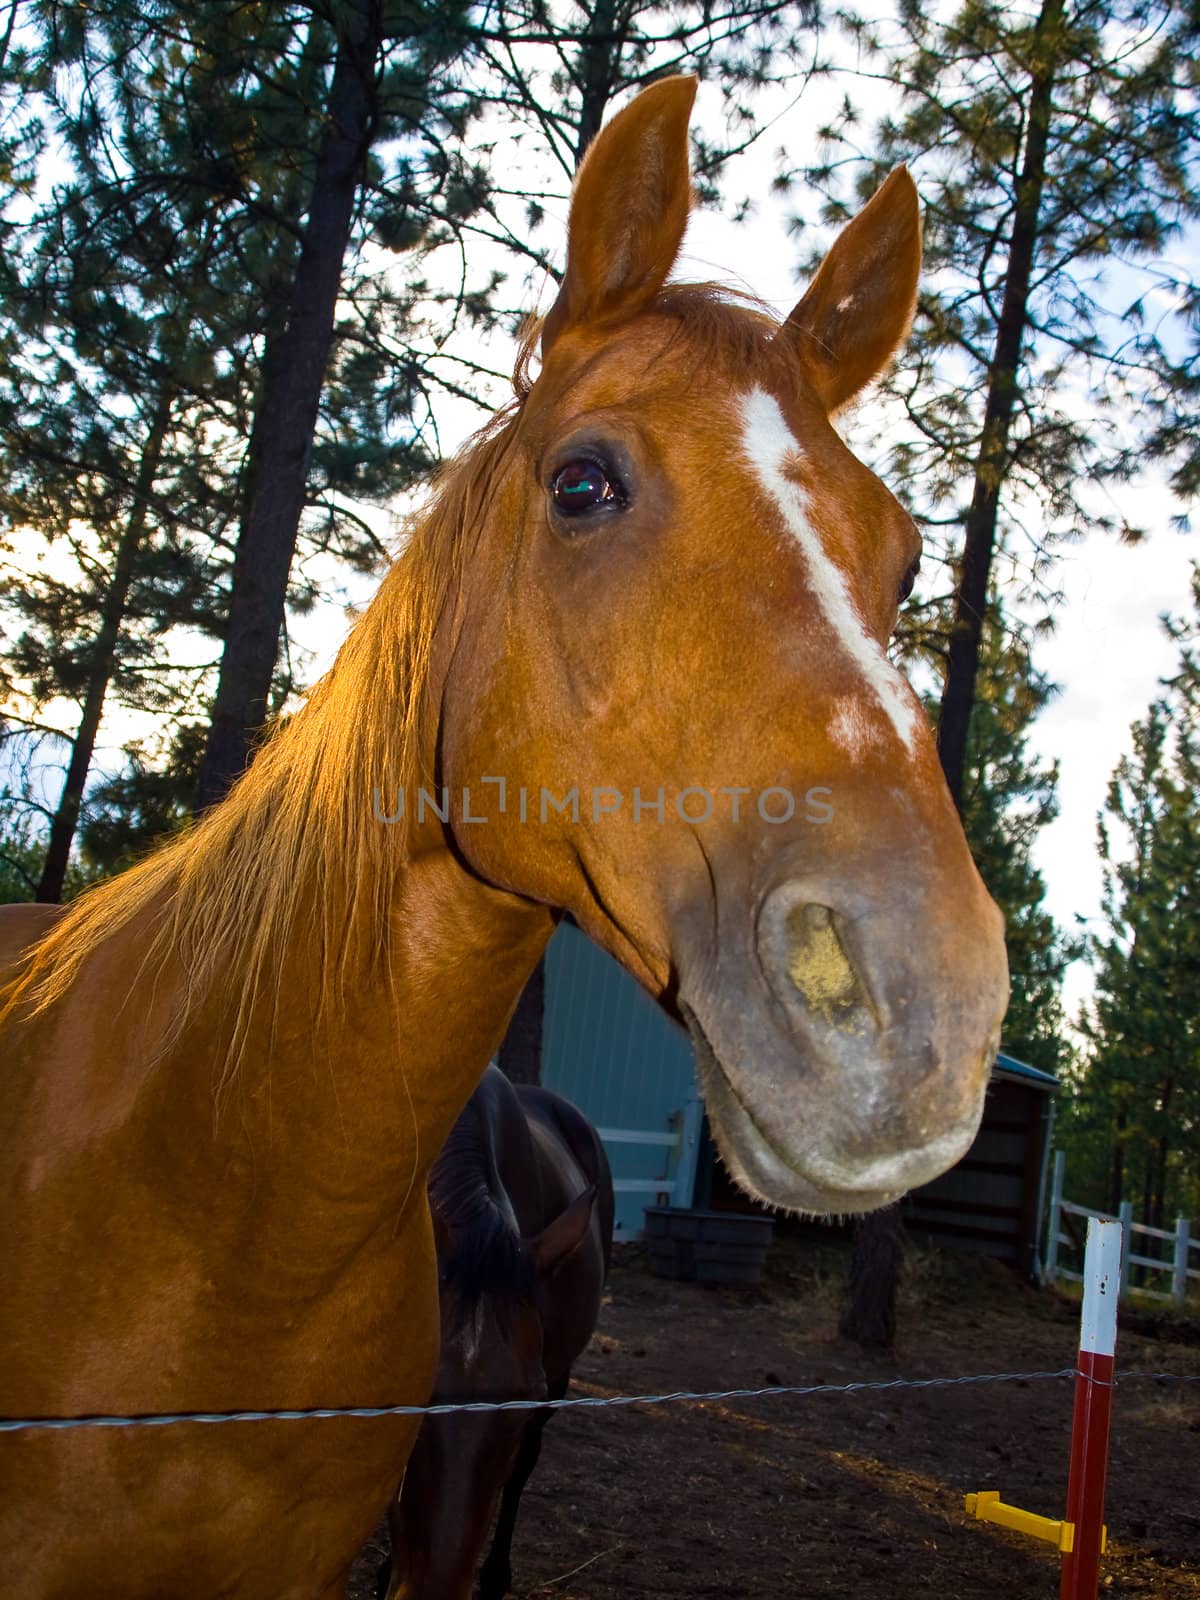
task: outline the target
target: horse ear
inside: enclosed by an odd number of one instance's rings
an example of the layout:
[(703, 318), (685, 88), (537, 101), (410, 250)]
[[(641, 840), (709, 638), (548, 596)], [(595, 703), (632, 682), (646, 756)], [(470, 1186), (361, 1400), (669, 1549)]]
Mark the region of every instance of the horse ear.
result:
[(560, 292), (542, 327), (542, 355), (567, 328), (584, 323), (624, 321), (642, 309), (660, 289), (677, 258), (692, 200), (687, 129), (696, 90), (695, 77), (673, 75), (645, 89), (597, 134), (577, 174), (569, 213), (567, 265)]
[(807, 373), (828, 412), (836, 411), (881, 373), (908, 333), (915, 310), (921, 255), (920, 207), (915, 184), (905, 167), (895, 169), (864, 208), (839, 235), (803, 298), (786, 321), (783, 335), (794, 342)]
[(597, 1191), (594, 1185), (582, 1193), (552, 1222), (529, 1242), (528, 1246), (539, 1273), (550, 1277), (561, 1268), (580, 1247), (586, 1238), (594, 1207)]

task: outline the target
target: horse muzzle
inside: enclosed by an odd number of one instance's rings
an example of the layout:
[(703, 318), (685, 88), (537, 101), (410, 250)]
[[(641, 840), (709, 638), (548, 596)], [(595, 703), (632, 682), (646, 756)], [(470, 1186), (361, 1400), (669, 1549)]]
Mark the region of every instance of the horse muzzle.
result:
[(701, 1084), (722, 1158), (743, 1187), (768, 1204), (815, 1214), (873, 1211), (941, 1174), (965, 1154), (977, 1132), (1009, 990), (1001, 918), (984, 890), (960, 898), (951, 917), (935, 886), (874, 892), (868, 882), (857, 886), (786, 879), (762, 897), (756, 918), (742, 920), (741, 936), (729, 938), (730, 916), (719, 919), (727, 935), (701, 962), (680, 961), (679, 1005), (693, 1038)]

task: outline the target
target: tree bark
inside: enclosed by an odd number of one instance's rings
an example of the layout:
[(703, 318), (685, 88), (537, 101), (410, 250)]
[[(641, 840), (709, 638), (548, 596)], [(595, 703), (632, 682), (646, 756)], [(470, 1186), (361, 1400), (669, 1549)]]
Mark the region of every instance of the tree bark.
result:
[(265, 368), (256, 413), (246, 504), (234, 562), (227, 629), (210, 731), (198, 779), (197, 810), (219, 801), (244, 769), (265, 716), (285, 612), (288, 579), (305, 502), (311, 446), (333, 334), (335, 313), (356, 199), (376, 125), (376, 72), (384, 34), (383, 0), (366, 0), (342, 14), (324, 134), (318, 152), (307, 219), (292, 288), (287, 327)]
[(1170, 1109), (1173, 1096), (1174, 1083), (1172, 1078), (1166, 1078), (1160, 1098), (1162, 1130), (1155, 1146), (1155, 1155), (1151, 1210), (1145, 1220), (1153, 1227), (1161, 1229), (1165, 1227), (1167, 1178), (1170, 1148)]
[(1014, 217), (1002, 303), (989, 371), (983, 427), (976, 462), (972, 500), (964, 525), (964, 540), (938, 725), (938, 752), (951, 795), (961, 811), (969, 727), (975, 699), (982, 633), (987, 612), (990, 575), (995, 547), (1001, 489), (1007, 468), (1007, 445), (1018, 392), (1017, 381), (1022, 344), (1028, 322), (1028, 309), (1046, 170), (1054, 81), (1065, 0), (1045, 0), (1035, 30), (1035, 56), (1031, 77), (1028, 124), (1022, 170), (1016, 184)]
[(595, 0), (587, 25), (582, 35), (576, 66), (580, 96), (580, 113), (575, 151), (576, 171), (602, 124), (604, 115), (615, 88), (616, 70), (620, 60), (620, 47), (615, 38), (618, 30), (617, 0)]
[(545, 955), (539, 960), (521, 995), (498, 1054), (498, 1064), (510, 1081), (519, 1084), (540, 1085), (545, 989)]
[(899, 1202), (861, 1217), (856, 1227), (852, 1260), (850, 1269), (848, 1302), (839, 1325), (842, 1335), (867, 1348), (890, 1349), (894, 1343), (896, 1328), (896, 1305), (902, 1253), (902, 1223)]
[(1111, 1151), (1109, 1209), (1113, 1215), (1117, 1214), (1124, 1195), (1125, 1173), (1125, 1132), (1127, 1120), (1126, 1114), (1123, 1110), (1117, 1113), (1114, 1138)]
[(144, 537), (150, 497), (159, 468), (174, 397), (164, 393), (153, 416), (134, 488), (134, 502), (117, 548), (111, 576), (101, 606), (99, 630), (94, 641), (80, 722), (71, 744), (71, 754), (61, 796), (53, 818), (36, 901), (43, 903), (60, 902), (86, 783), (100, 727), (107, 690), (115, 668), (118, 643), (139, 552)]

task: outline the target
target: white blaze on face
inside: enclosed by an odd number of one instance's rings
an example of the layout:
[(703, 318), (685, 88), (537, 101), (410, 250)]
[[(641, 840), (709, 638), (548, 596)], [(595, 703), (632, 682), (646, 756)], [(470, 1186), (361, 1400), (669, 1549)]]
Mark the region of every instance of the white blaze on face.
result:
[[(875, 696), (906, 749), (911, 747), (920, 725), (918, 709), (910, 688), (867, 628), (853, 600), (843, 574), (827, 554), (807, 515), (805, 490), (784, 471), (787, 460), (800, 455), (800, 446), (791, 432), (776, 400), (762, 389), (754, 389), (743, 399), (743, 448), (764, 489), (773, 499), (787, 528), (804, 554), (812, 590), (833, 633), (860, 669), (870, 692)], [(862, 731), (858, 718), (848, 718), (848, 707), (841, 708), (835, 735), (852, 735), (851, 742), (858, 745)]]

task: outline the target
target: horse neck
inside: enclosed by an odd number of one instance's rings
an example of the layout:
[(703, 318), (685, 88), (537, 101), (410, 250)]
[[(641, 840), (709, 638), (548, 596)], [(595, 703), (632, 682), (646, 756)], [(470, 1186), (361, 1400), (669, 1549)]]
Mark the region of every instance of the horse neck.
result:
[(385, 1063), (383, 1077), (394, 1082), (393, 1062), (403, 1063), (406, 1078), (405, 1099), (424, 1122), (426, 1106), (438, 1105), (438, 1117), (446, 1122), (427, 1154), (430, 1165), (454, 1121), (500, 1043), (517, 999), (554, 927), (550, 913), (485, 884), (463, 869), (450, 850), (409, 870), (397, 898), (387, 982), (355, 999), (340, 1030), (339, 1047)]
[[(344, 1193), (354, 1206), (378, 1198), (423, 1194), (428, 1171), (462, 1107), (501, 1040), (511, 1011), (553, 927), (549, 914), (488, 887), (464, 871), (450, 851), (444, 850), (406, 869), (396, 895), (388, 971), (374, 986), (352, 993), (342, 1016), (311, 1033), (304, 1024), (305, 1008), (274, 1038), (270, 1076), (255, 1088), (248, 1082), (238, 1093), (242, 1104), (263, 1105), (255, 1123), (286, 1123), (286, 1159), (299, 1173), (322, 1172), (326, 1195)], [(289, 1086), (272, 1096), (270, 1078)], [(302, 972), (290, 992), (303, 994)]]
[(62, 1004), (36, 1022), (26, 1038), (32, 1147), (106, 1163), (114, 1185), (136, 1171), (164, 1221), (224, 1233), (252, 1214), (254, 1234), (239, 1246), (247, 1271), (286, 1250), (309, 1271), (333, 1270), (378, 1231), (394, 1229), (407, 1206), (422, 1201), (428, 1169), (501, 1036), (518, 996), (552, 929), (550, 914), (479, 882), (444, 848), (405, 866), (394, 897), (389, 964), (374, 985), (351, 990), (335, 1021), (316, 1023), (318, 975), (303, 942), (278, 963), (279, 998), (256, 1009), (231, 1077), (222, 1085), (220, 1064), (227, 1041), (218, 992), (190, 1006), (184, 1030), (171, 1038), (171, 1021), (184, 980), (178, 965), (132, 987), (155, 908), (103, 941)]

